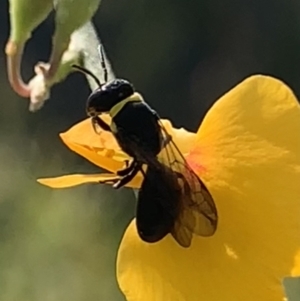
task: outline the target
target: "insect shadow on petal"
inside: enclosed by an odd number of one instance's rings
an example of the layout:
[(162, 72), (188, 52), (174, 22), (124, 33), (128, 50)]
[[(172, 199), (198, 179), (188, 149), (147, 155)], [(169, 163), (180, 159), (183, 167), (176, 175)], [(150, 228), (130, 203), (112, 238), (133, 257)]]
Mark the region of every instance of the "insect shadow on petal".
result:
[[(138, 194), (138, 199), (136, 213), (136, 224), (138, 233), (141, 239), (149, 243), (157, 242), (170, 233), (181, 247), (190, 247), (193, 234), (204, 236), (212, 236), (217, 229), (218, 219), (217, 209), (210, 193), (204, 184), (187, 163), (184, 157), (163, 125), (157, 112), (152, 109), (129, 81), (122, 79), (114, 79), (108, 82), (108, 74), (104, 58), (103, 48), (100, 44), (99, 50), (104, 77), (103, 84), (91, 71), (76, 65), (72, 66), (80, 71), (93, 77), (99, 87), (89, 95), (86, 106), (87, 115), (91, 117), (93, 127), (97, 133), (100, 129), (112, 132), (121, 149), (133, 159), (124, 162), (124, 168), (118, 171), (116, 177), (102, 183), (110, 183), (117, 189), (127, 184), (140, 172), (144, 175), (144, 179)], [(108, 113), (111, 117), (111, 124), (107, 124), (101, 117), (102, 113)]]

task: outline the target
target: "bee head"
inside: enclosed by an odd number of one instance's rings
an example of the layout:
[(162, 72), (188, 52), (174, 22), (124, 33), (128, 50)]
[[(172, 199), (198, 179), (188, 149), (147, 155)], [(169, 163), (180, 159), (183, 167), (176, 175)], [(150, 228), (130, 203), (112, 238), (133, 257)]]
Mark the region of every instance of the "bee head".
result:
[(135, 91), (133, 85), (129, 82), (125, 80), (121, 79), (114, 79), (114, 80), (103, 85), (92, 92), (87, 101), (87, 114), (90, 116), (95, 116), (102, 113), (106, 113), (110, 111), (116, 104), (125, 99), (131, 96)]
[(94, 117), (102, 113), (109, 113), (110, 111), (115, 105), (129, 97), (135, 93), (135, 89), (131, 83), (123, 79), (115, 79), (108, 82), (108, 71), (105, 60), (104, 51), (102, 45), (98, 45), (98, 50), (100, 57), (101, 61), (101, 65), (104, 77), (104, 83), (101, 83), (99, 79), (95, 75), (95, 74), (84, 67), (76, 65), (71, 65), (76, 69), (81, 72), (92, 77), (99, 88), (98, 88), (91, 93), (87, 100), (86, 107), (87, 116)]

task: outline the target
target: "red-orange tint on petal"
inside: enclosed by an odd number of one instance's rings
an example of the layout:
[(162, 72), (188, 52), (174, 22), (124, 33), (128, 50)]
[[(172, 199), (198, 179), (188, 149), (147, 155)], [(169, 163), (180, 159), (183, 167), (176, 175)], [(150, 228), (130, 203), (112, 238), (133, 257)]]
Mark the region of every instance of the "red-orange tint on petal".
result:
[(264, 76), (254, 76), (244, 81), (217, 101), (207, 114), (197, 134), (197, 142), (191, 150), (188, 160), (210, 190), (215, 201), (219, 215), (219, 224), (215, 235), (208, 238), (194, 237), (192, 245), (189, 249), (180, 248), (170, 236), (155, 244), (148, 244), (141, 241), (136, 232), (135, 221), (131, 223), (124, 236), (118, 253), (117, 274), (119, 284), (128, 301), (200, 301), (283, 301), (285, 296), (282, 281), (285, 276), (299, 276), (300, 270), (299, 252), (300, 248), (300, 106), (290, 89), (282, 82), (273, 78)]

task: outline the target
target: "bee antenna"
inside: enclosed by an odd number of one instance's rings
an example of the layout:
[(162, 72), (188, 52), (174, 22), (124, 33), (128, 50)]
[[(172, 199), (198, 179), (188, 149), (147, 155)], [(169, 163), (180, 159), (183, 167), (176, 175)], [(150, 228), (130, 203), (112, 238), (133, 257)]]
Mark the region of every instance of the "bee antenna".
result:
[(103, 86), (102, 85), (100, 81), (92, 72), (85, 68), (78, 65), (72, 65), (72, 68), (76, 69), (81, 72), (92, 77), (99, 87)]
[(100, 56), (101, 62), (101, 66), (103, 70), (104, 74), (104, 82), (106, 83), (108, 79), (108, 71), (106, 65), (104, 51), (103, 46), (100, 44), (98, 47), (98, 51)]

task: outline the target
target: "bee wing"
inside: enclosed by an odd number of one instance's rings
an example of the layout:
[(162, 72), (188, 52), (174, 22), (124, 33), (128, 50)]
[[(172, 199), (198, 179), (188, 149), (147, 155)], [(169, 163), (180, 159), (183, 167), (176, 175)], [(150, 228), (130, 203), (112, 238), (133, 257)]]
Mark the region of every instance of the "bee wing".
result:
[[(141, 187), (144, 192), (139, 194), (139, 198), (142, 206), (146, 198), (152, 197), (154, 203), (160, 204), (162, 208), (172, 214), (174, 221), (173, 227), (169, 230), (175, 240), (183, 247), (188, 247), (191, 243), (192, 237), (192, 233), (202, 236), (212, 236), (216, 230), (218, 217), (216, 207), (210, 194), (203, 183), (193, 171), (186, 161), (184, 157), (160, 121), (158, 120), (161, 128), (163, 139), (163, 147), (157, 158), (150, 155), (143, 151), (142, 141), (140, 141), (135, 137), (131, 136), (130, 138), (125, 135), (121, 135), (127, 139), (126, 144), (131, 145), (130, 149), (135, 149), (138, 157), (142, 159), (148, 166), (147, 170), (152, 168), (159, 172), (155, 180), (149, 182), (147, 178), (147, 190), (150, 196), (145, 196), (145, 187)], [(171, 182), (173, 178), (177, 179), (173, 189), (171, 189), (171, 185), (166, 183), (168, 178)], [(169, 210), (175, 206), (179, 209), (176, 210)], [(161, 181), (157, 180), (158, 177), (162, 177)], [(174, 196), (174, 188), (176, 191), (176, 196)], [(145, 179), (147, 176), (147, 171), (146, 172)], [(157, 191), (156, 195), (153, 191)]]
[(193, 233), (186, 227), (181, 224), (180, 220), (177, 219), (175, 222), (171, 231), (171, 234), (176, 241), (177, 241), (179, 245), (186, 248), (190, 246), (191, 245), (192, 237)]
[[(178, 148), (166, 130), (160, 122), (165, 142), (165, 146), (159, 154), (158, 159), (162, 164), (168, 166), (177, 176), (178, 181), (181, 188), (181, 194), (179, 208), (180, 206), (179, 215), (177, 218), (178, 223), (192, 232), (201, 236), (212, 236), (216, 230), (218, 219), (217, 210), (211, 195), (203, 183), (188, 164)], [(173, 229), (181, 238), (183, 234), (177, 231), (184, 231), (177, 226)]]
[(136, 213), (136, 224), (139, 236), (145, 241), (150, 242), (155, 242), (160, 240), (169, 233), (170, 233), (173, 227), (176, 215), (177, 216), (179, 200), (178, 202), (179, 195), (174, 187), (176, 187), (176, 179), (173, 174), (169, 174), (167, 169), (159, 169), (149, 166), (145, 174), (144, 180), (139, 191)]

